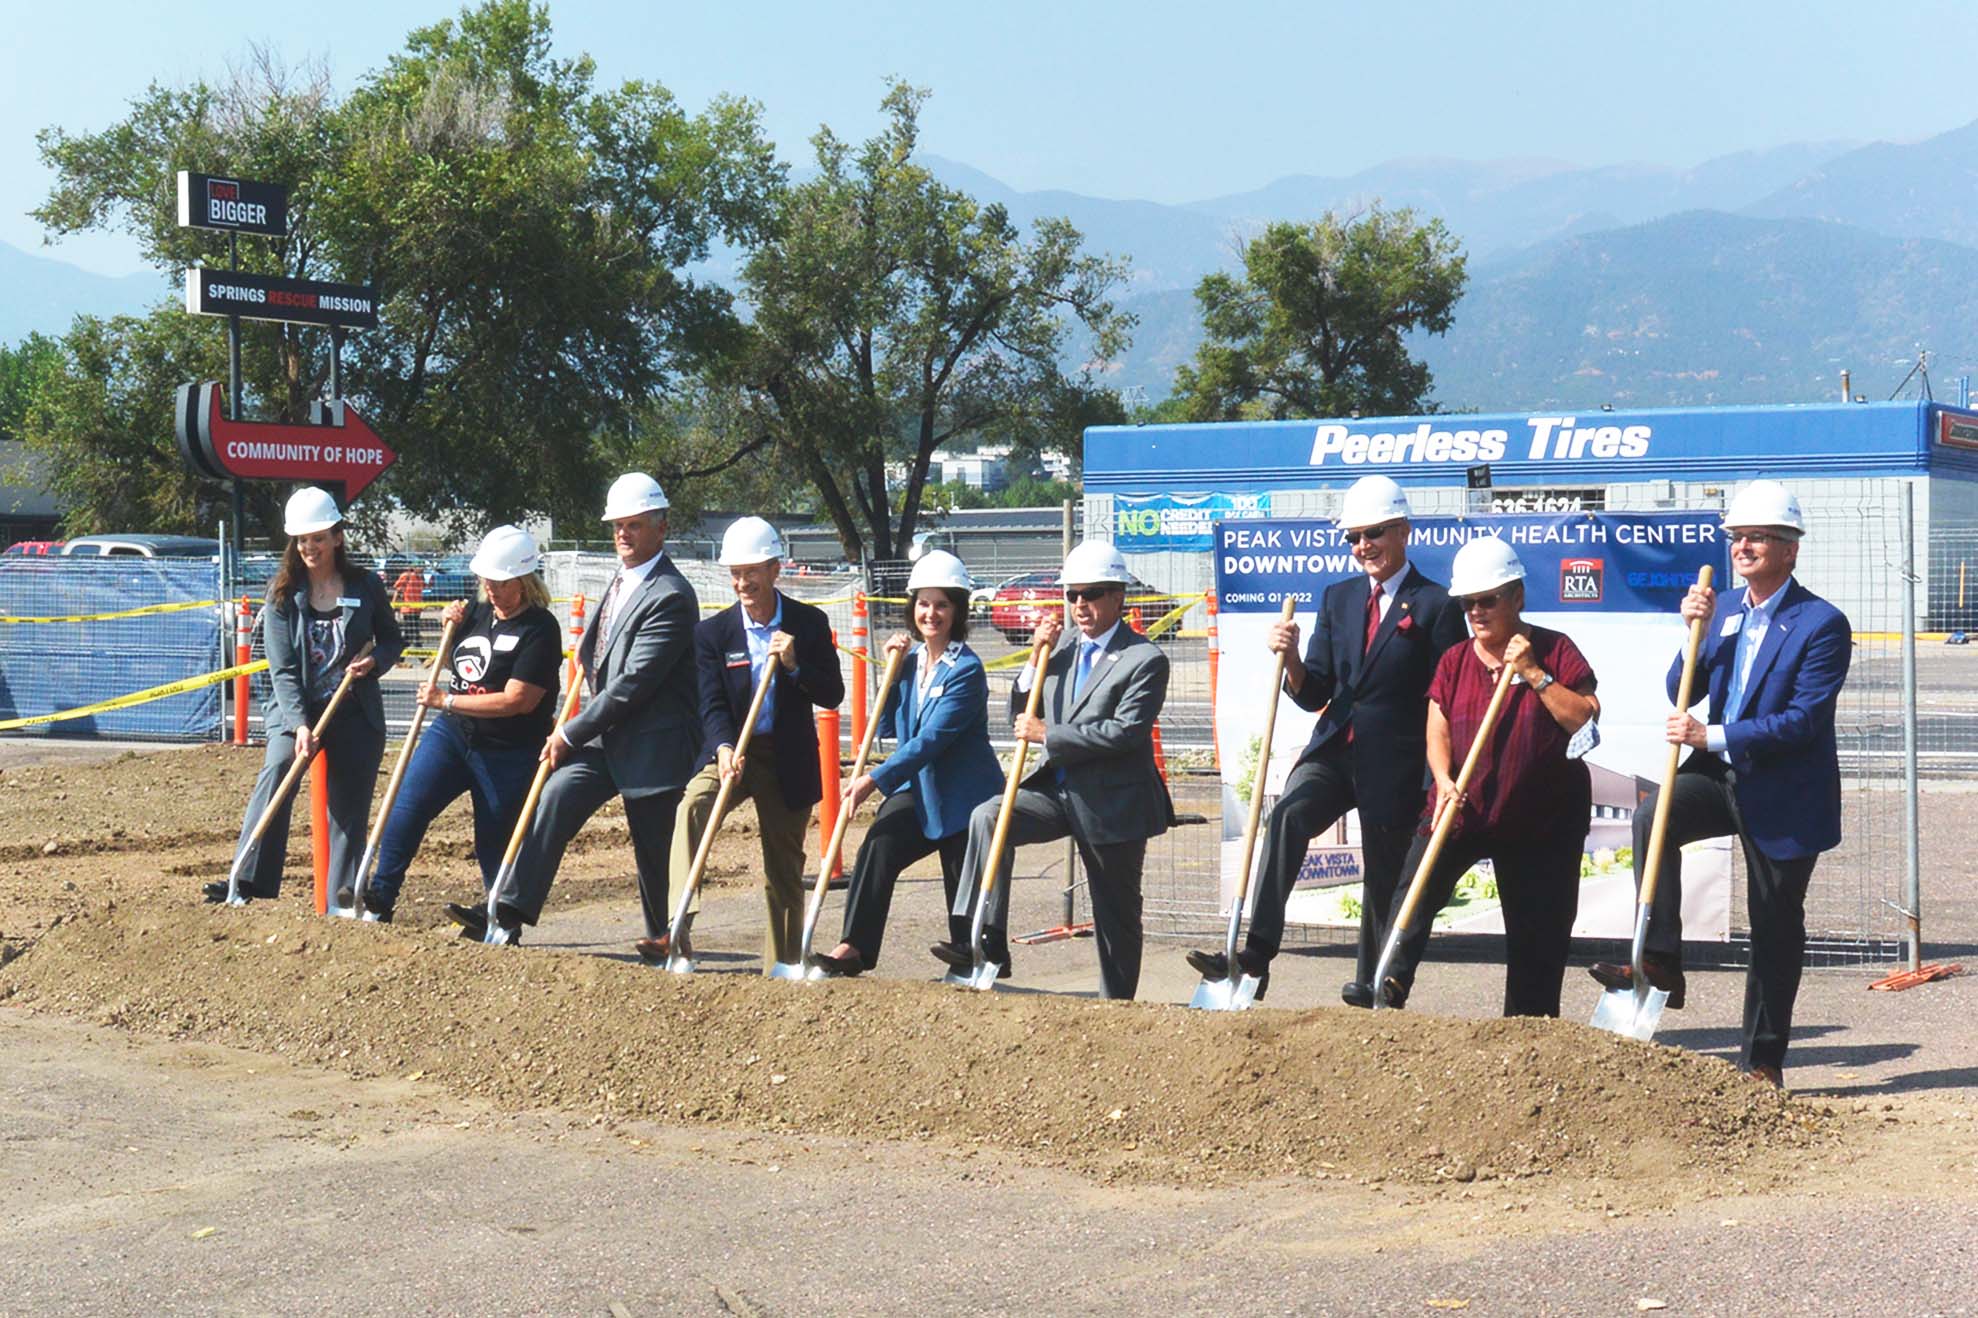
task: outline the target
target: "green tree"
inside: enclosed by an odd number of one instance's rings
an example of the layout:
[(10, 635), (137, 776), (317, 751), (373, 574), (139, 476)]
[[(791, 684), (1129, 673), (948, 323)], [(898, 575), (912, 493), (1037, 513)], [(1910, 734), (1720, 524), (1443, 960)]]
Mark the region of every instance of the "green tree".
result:
[(1313, 224), (1273, 223), (1244, 247), (1242, 277), (1220, 272), (1203, 278), (1196, 291), (1206, 334), (1193, 363), (1177, 369), (1173, 392), (1185, 420), (1216, 420), (1414, 413), (1430, 406), (1431, 374), (1409, 354), (1404, 337), (1412, 332), (1445, 333), (1467, 279), (1461, 245), (1439, 220), (1419, 221), (1410, 209), (1387, 211), (1377, 206), (1354, 219), (1328, 214)]
[[(751, 102), (722, 98), (692, 116), (653, 82), (598, 89), (589, 58), (554, 59), (547, 9), (523, 0), (488, 0), (450, 20), (411, 32), (404, 49), (339, 103), (318, 70), (293, 71), (258, 53), (221, 85), (151, 86), (124, 120), (97, 134), (42, 133), (41, 152), (58, 180), (36, 217), (55, 234), (108, 226), (136, 234), (149, 259), (175, 274), (193, 262), (223, 263), (225, 239), (175, 225), (174, 171), (193, 168), (287, 183), (292, 221), (283, 240), (242, 242), (242, 266), (268, 273), (375, 283), (381, 292), (380, 328), (354, 334), (347, 349), (346, 391), (401, 456), (376, 490), (410, 511), (464, 529), (537, 514), (594, 519), (599, 490), (668, 394), (746, 339), (729, 294), (684, 273), (719, 239), (746, 244), (756, 238), (784, 179)], [(244, 375), (251, 414), (295, 422), (329, 381), (326, 333), (281, 326), (248, 331)], [(87, 436), (63, 432), (38, 438), (67, 457), (87, 457)], [(169, 450), (170, 392), (154, 398), (157, 442)]]
[(0, 347), (0, 442), (21, 440), (29, 406), (42, 385), (61, 368), (61, 350), (56, 341), (38, 333), (32, 333), (13, 348)]
[[(1089, 368), (1069, 375), (1059, 365), (1059, 352), (1074, 322), (1092, 336), (1101, 359), (1123, 350), (1132, 321), (1109, 300), (1126, 263), (1083, 253), (1081, 235), (1064, 219), (1041, 220), (1027, 241), (1003, 210), (941, 184), (912, 160), (925, 91), (895, 83), (882, 102), (889, 124), (857, 149), (823, 128), (814, 138), (818, 175), (788, 191), (774, 235), (751, 255), (742, 280), (755, 312), (747, 364), (732, 384), (750, 400), (748, 432), (773, 437), (780, 467), (811, 482), (850, 559), (901, 557), (919, 521), (931, 459), (942, 443), (965, 432), (1032, 451), (1046, 443), (1074, 445), (1085, 424), (1124, 417), (1115, 394), (1097, 384)], [(905, 461), (908, 478), (897, 498), (887, 491), (887, 461)]]

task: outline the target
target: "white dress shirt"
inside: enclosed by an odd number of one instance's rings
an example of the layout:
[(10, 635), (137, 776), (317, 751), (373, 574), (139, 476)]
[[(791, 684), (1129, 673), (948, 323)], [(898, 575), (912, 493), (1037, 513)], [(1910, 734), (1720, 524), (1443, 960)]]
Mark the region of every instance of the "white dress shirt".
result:
[[(1750, 587), (1744, 590), (1748, 608), (1739, 617), (1742, 624), (1723, 716), (1727, 721), (1737, 721), (1751, 696), (1750, 681), (1755, 661), (1780, 604), (1791, 584), (1791, 577), (1761, 604), (1750, 604)], [(1729, 762), (1728, 744), (1724, 724), (1706, 726), (1706, 749)]]

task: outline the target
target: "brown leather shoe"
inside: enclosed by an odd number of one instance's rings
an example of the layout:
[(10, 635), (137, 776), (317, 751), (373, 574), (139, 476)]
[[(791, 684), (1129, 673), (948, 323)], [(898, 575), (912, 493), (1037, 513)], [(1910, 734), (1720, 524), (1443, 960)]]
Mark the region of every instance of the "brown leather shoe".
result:
[[(1681, 966), (1645, 954), (1643, 961), (1646, 978), (1651, 986), (1668, 994), (1666, 1009), (1682, 1010), (1686, 1000), (1686, 979)], [(1624, 964), (1597, 962), (1588, 967), (1590, 976), (1607, 989), (1632, 990), (1634, 986), (1632, 967)]]
[(1744, 1073), (1747, 1080), (1768, 1085), (1775, 1089), (1783, 1090), (1782, 1068), (1763, 1064), (1754, 1064)]
[(634, 941), (633, 947), (643, 962), (654, 965), (665, 964), (670, 954), (670, 944), (668, 935), (662, 935), (657, 938), (642, 938)]

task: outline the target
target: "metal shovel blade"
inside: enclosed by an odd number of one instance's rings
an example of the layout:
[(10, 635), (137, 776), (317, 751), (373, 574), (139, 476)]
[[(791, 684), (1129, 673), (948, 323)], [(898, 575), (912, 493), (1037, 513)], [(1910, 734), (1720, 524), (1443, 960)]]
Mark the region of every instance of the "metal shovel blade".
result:
[(1254, 1005), (1260, 984), (1258, 977), (1245, 974), (1218, 979), (1204, 978), (1198, 986), (1188, 1005), (1195, 1009), (1221, 1011), (1245, 1011)]
[(1668, 998), (1668, 992), (1644, 983), (1642, 988), (1612, 988), (1603, 992), (1590, 1023), (1593, 1027), (1646, 1042), (1651, 1040), (1658, 1025)]
[(676, 950), (667, 957), (664, 967), (667, 971), (679, 975), (687, 975), (695, 973), (697, 969), (697, 963), (689, 950)]
[(999, 964), (978, 955), (974, 966), (968, 970), (951, 970), (943, 976), (942, 983), (961, 987), (971, 988), (979, 991), (988, 991), (994, 988), (1001, 971)]
[(808, 978), (806, 965), (799, 963), (774, 962), (770, 968), (767, 976), (774, 980), (781, 980), (802, 982)]

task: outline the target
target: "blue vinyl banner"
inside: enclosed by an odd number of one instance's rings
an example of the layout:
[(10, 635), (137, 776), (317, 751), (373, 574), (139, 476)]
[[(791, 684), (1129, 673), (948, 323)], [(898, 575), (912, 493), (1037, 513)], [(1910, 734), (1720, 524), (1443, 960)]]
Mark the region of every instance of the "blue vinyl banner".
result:
[[(1495, 534), (1511, 544), (1526, 567), (1526, 612), (1672, 613), (1703, 564), (1715, 566), (1720, 584), (1726, 583), (1727, 549), (1717, 512), (1571, 513), (1413, 518), (1408, 560), (1432, 579), (1447, 584), (1455, 552), (1473, 537)], [(1287, 592), (1299, 600), (1303, 612), (1333, 582), (1364, 575), (1335, 524), (1318, 519), (1225, 521), (1215, 527), (1215, 577), (1220, 609), (1226, 613), (1277, 613)]]
[(1271, 499), (1269, 493), (1232, 495), (1215, 493), (1191, 495), (1123, 496), (1114, 499), (1114, 544), (1124, 553), (1170, 550), (1207, 551), (1213, 547), (1215, 525), (1218, 521), (1269, 516)]

